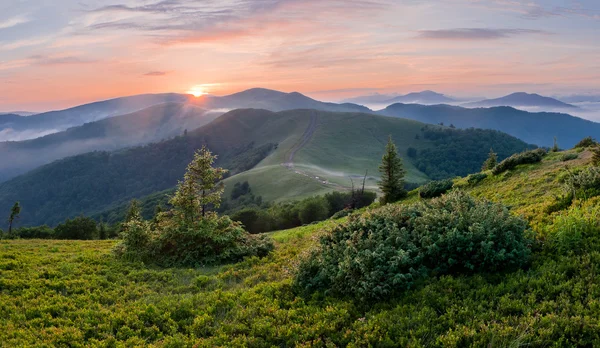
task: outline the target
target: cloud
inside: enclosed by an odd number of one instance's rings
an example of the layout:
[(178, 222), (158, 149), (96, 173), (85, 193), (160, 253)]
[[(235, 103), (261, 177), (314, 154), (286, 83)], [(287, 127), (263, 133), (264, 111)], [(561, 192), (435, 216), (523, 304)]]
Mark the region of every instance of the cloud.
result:
[(171, 72), (163, 71), (150, 71), (152, 72), (148, 72), (142, 75), (147, 76), (152, 76), (150, 77), (163, 76), (168, 74)]
[(1, 22), (0, 23), (0, 29), (5, 29), (29, 22), (30, 22), (30, 18), (23, 16), (16, 16), (18, 17), (13, 17)]
[(424, 30), (418, 31), (417, 38), (437, 40), (493, 40), (506, 38), (523, 35), (540, 34), (550, 34), (550, 33), (542, 30), (526, 29), (510, 29), (506, 28), (502, 29), (486, 28), (457, 28), (453, 29), (431, 30)]

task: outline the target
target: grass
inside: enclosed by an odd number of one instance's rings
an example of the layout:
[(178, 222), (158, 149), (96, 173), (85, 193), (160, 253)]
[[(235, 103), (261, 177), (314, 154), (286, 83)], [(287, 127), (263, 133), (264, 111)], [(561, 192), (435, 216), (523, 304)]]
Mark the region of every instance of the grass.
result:
[[(275, 253), (263, 259), (252, 258), (236, 264), (212, 268), (185, 269), (179, 268), (160, 269), (137, 263), (120, 262), (111, 255), (112, 241), (0, 240), (0, 342), (5, 346), (97, 346), (218, 347), (222, 346), (271, 347), (299, 346), (304, 347), (393, 347), (400, 346), (423, 347), (508, 346), (559, 347), (600, 345), (600, 243), (583, 243), (577, 252), (537, 246), (529, 268), (511, 273), (448, 276), (426, 279), (401, 296), (369, 307), (364, 307), (348, 299), (332, 298), (323, 293), (304, 298), (293, 289), (294, 270), (303, 256), (316, 245), (319, 236), (337, 221), (326, 222), (272, 233), (276, 246)], [(560, 161), (560, 154), (550, 154), (542, 163), (518, 168), (500, 176), (487, 178), (474, 187), (467, 186), (466, 179), (457, 179), (456, 184), (478, 196), (512, 205), (514, 212), (528, 217), (538, 231), (565, 230), (561, 225), (574, 226), (582, 220), (589, 225), (592, 217), (596, 216), (598, 200), (589, 200), (580, 209), (574, 208), (552, 215), (545, 214), (543, 209), (560, 189), (558, 178), (564, 166)], [(590, 158), (585, 151), (577, 160), (569, 161), (569, 166), (583, 166)], [(598, 233), (596, 225), (583, 234)], [(414, 192), (409, 200), (419, 199)]]

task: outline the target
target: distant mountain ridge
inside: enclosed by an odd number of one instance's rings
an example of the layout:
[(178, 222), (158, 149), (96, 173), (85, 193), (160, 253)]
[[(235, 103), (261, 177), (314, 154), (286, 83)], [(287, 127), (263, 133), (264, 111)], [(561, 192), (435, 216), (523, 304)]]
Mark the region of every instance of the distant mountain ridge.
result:
[(589, 136), (600, 139), (600, 124), (562, 113), (541, 112), (534, 113), (516, 109), (512, 107), (466, 108), (457, 106), (441, 105), (428, 106), (415, 104), (394, 104), (376, 113), (384, 115), (411, 119), (426, 123), (452, 125), (461, 128), (468, 128), (473, 127), (477, 128), (498, 130), (516, 137), (528, 143), (549, 147), (553, 145), (553, 138), (557, 136), (557, 141), (562, 148), (570, 148), (583, 138)]
[(66, 157), (92, 151), (105, 150), (114, 150), (136, 145), (140, 145), (158, 141), (182, 134), (186, 130), (192, 130), (210, 122), (221, 114), (215, 113), (187, 103), (163, 103), (126, 115), (107, 118), (34, 139), (15, 142), (0, 142), (0, 156), (3, 160), (0, 164), (0, 182), (4, 181), (41, 165)]
[(354, 97), (343, 101), (359, 104), (383, 104), (388, 105), (396, 103), (412, 103), (429, 105), (432, 104), (440, 104), (457, 102), (456, 100), (442, 94), (429, 90), (425, 90), (427, 91), (415, 92), (404, 95), (393, 95), (377, 94)]
[(492, 99), (488, 99), (480, 101), (463, 104), (466, 107), (495, 107), (500, 106), (523, 107), (536, 107), (545, 108), (568, 109), (577, 109), (576, 106), (563, 102), (553, 98), (542, 96), (538, 94), (531, 94), (523, 92), (517, 92), (500, 98)]

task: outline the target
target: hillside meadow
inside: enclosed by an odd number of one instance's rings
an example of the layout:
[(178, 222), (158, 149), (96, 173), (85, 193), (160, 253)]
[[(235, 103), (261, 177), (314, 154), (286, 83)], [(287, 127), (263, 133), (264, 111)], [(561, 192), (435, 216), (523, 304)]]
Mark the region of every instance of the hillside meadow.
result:
[[(575, 201), (572, 206), (550, 214), (547, 209), (562, 192), (567, 165), (573, 172), (588, 165), (591, 154), (587, 151), (570, 150), (578, 158), (564, 161), (564, 153), (548, 153), (541, 163), (524, 165), (498, 175), (490, 175), (473, 185), (465, 178), (455, 179), (454, 188), (510, 206), (513, 214), (522, 215), (530, 222), (534, 236), (530, 263), (517, 271), (437, 276), (420, 280), (399, 296), (367, 304), (321, 292), (303, 296), (292, 284), (299, 263), (318, 243), (318, 237), (345, 220), (329, 221), (270, 234), (276, 242), (275, 251), (265, 258), (251, 258), (235, 264), (209, 268), (162, 268), (117, 260), (111, 251), (116, 241), (0, 240), (0, 342), (8, 346), (191, 347), (245, 346), (250, 347), (397, 347), (531, 346), (537, 347), (596, 346), (600, 344), (600, 245), (598, 241), (598, 200)], [(414, 190), (403, 204), (420, 199)]]

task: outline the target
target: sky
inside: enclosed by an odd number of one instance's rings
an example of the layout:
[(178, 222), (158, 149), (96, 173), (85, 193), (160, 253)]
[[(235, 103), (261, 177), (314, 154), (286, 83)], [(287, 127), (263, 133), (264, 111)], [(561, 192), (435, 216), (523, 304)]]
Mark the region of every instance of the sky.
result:
[(297, 91), (322, 100), (335, 100), (363, 94), (384, 93), (405, 93), (428, 89), (459, 97), (495, 97), (515, 91), (535, 92), (550, 95), (600, 93), (600, 0), (239, 0), (102, 0), (3, 0), (0, 4), (0, 111), (46, 111), (114, 97), (146, 93), (174, 92), (183, 93), (191, 91), (222, 95), (254, 87), (270, 88), (288, 92)]

